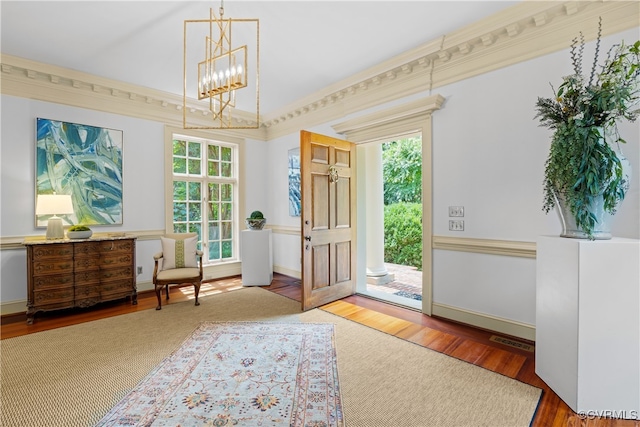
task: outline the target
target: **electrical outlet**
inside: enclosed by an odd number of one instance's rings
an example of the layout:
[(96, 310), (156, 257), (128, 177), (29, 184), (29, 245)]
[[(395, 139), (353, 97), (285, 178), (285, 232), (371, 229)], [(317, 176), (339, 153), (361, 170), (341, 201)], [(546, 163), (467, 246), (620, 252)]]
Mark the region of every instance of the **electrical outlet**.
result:
[(464, 217), (464, 207), (462, 206), (449, 206), (449, 217)]
[(143, 267), (141, 266), (137, 266), (137, 274), (139, 275), (143, 273)]
[(452, 231), (464, 231), (464, 220), (449, 220), (449, 230)]

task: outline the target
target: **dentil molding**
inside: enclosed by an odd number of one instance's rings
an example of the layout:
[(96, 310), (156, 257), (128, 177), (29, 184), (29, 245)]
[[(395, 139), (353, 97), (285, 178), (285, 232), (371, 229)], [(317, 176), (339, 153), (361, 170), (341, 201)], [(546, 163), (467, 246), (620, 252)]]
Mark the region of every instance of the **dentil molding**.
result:
[[(269, 140), (320, 124), (329, 122), (378, 105), (422, 92), (430, 93), (435, 88), (567, 48), (580, 31), (588, 41), (596, 37), (599, 16), (603, 21), (603, 36), (640, 26), (640, 1), (525, 1), (466, 27), (428, 42), (303, 98), (280, 110), (262, 115), (259, 129), (238, 129), (216, 132), (256, 140)], [(1, 94), (16, 96), (91, 109), (161, 122), (173, 126), (182, 127), (183, 115), (187, 116), (188, 123), (197, 126), (207, 126), (210, 122), (209, 112), (192, 100), (188, 100), (184, 112), (182, 95), (168, 93), (3, 54), (0, 63)], [(238, 112), (238, 125), (251, 125), (254, 118), (249, 113)]]

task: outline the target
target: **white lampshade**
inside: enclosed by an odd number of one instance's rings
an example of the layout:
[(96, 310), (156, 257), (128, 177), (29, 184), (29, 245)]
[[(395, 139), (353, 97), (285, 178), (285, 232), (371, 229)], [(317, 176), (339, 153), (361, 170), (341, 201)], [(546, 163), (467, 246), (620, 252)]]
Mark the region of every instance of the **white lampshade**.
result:
[(54, 195), (38, 195), (36, 205), (36, 215), (54, 215), (48, 221), (46, 239), (60, 239), (64, 238), (64, 231), (62, 221), (63, 220), (55, 215), (62, 214), (74, 214), (71, 195)]

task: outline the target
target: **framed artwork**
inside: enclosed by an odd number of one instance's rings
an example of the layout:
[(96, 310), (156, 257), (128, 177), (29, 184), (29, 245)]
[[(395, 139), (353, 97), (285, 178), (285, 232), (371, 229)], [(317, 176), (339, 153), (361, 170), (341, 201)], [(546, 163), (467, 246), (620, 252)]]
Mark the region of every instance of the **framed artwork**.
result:
[(301, 216), (301, 186), (300, 163), (300, 148), (288, 150), (288, 171), (289, 193), (289, 215), (295, 217)]
[[(53, 194), (71, 195), (74, 213), (61, 216), (66, 224), (103, 225), (118, 225), (123, 223), (123, 131), (41, 118), (37, 118), (36, 129), (36, 195)], [(47, 216), (36, 216), (36, 227), (43, 227), (47, 225)]]

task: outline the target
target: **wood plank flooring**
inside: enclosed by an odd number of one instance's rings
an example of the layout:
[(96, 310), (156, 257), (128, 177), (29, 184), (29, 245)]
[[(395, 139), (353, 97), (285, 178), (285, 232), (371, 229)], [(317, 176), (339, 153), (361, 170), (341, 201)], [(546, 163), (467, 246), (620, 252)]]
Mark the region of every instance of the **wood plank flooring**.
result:
[[(473, 364), (541, 388), (543, 393), (539, 407), (532, 423), (532, 427), (640, 427), (639, 421), (594, 417), (582, 418), (573, 412), (535, 373), (535, 359), (534, 352), (492, 341), (493, 333), (446, 320), (427, 316), (414, 310), (404, 308), (365, 297), (354, 295), (326, 305), (322, 309), (337, 315)], [(33, 325), (26, 325), (26, 315), (3, 316), (1, 320), (0, 338), (4, 339), (142, 310), (154, 309), (156, 305), (155, 293), (143, 292), (138, 295), (138, 305), (134, 306), (127, 301), (110, 302), (88, 309), (77, 309), (37, 314)], [(300, 280), (275, 273), (272, 285), (263, 288), (297, 301), (301, 300)], [(240, 276), (202, 283), (200, 297), (231, 291), (242, 287)], [(171, 287), (169, 304), (193, 299), (193, 286)], [(534, 344), (514, 337), (503, 337), (527, 344)]]

